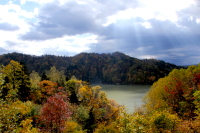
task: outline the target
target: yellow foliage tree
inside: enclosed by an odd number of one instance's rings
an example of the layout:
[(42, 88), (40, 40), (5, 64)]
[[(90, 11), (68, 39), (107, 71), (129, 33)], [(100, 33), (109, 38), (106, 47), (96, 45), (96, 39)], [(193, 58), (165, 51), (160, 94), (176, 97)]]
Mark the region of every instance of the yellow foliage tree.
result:
[(27, 104), (20, 101), (16, 101), (16, 102), (9, 104), (1, 104), (0, 107), (0, 119), (1, 123), (0, 124), (0, 132), (9, 132), (11, 131), (16, 132), (18, 127), (19, 127), (20, 123), (20, 120), (22, 120), (27, 117), (28, 117), (31, 111), (31, 108), (25, 105)]
[(9, 64), (3, 68), (2, 72), (5, 74), (7, 82), (6, 83), (3, 89), (3, 90), (2, 94), (3, 92), (5, 99), (6, 97), (6, 100), (10, 102), (18, 100), (18, 90), (20, 86), (22, 81), (20, 79), (19, 81), (20, 75), (20, 73), (22, 69), (22, 65), (19, 65), (21, 64), (15, 61), (11, 60)]
[(27, 119), (22, 121), (21, 120), (20, 126), (23, 126), (19, 128), (18, 128), (16, 132), (19, 133), (39, 133), (39, 132), (37, 128), (33, 128), (31, 122), (33, 121), (31, 119)]
[(81, 104), (88, 105), (89, 104), (92, 97), (92, 91), (90, 87), (88, 86), (83, 86), (78, 89), (78, 93), (77, 96), (79, 101), (83, 103)]
[(83, 133), (86, 131), (83, 131), (81, 126), (76, 122), (71, 120), (70, 122), (70, 120), (65, 123), (66, 126), (63, 132), (66, 133)]

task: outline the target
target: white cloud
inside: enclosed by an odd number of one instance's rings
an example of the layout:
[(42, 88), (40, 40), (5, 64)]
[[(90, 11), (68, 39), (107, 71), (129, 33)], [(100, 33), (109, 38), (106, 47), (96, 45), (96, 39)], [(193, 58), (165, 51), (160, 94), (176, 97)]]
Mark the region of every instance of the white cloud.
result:
[(82, 4), (86, 4), (87, 2), (79, 0), (77, 0), (77, 3), (81, 5)]
[(22, 10), (20, 6), (15, 4), (9, 4), (5, 5), (0, 5), (0, 12), (4, 12), (0, 14), (0, 19), (7, 22), (12, 23), (16, 23), (16, 21), (17, 21), (21, 18), (19, 17), (29, 18), (33, 18), (33, 14), (32, 12), (28, 12), (24, 10)]
[(143, 59), (157, 59), (159, 57), (155, 55), (141, 55), (143, 56), (138, 56), (138, 58)]
[(152, 27), (151, 23), (147, 22), (143, 22), (141, 25), (148, 29), (151, 28), (152, 28)]
[[(0, 5), (0, 12), (2, 12), (0, 15), (0, 23), (7, 23), (11, 25), (15, 25), (15, 26), (19, 27), (19, 29), (11, 32), (12, 31), (0, 31), (1, 36), (0, 43), (2, 48), (12, 51), (20, 51), (27, 50), (28, 42), (26, 45), (26, 42), (22, 41), (21, 41), (18, 39), (19, 35), (24, 33), (28, 31), (31, 26), (27, 24), (26, 20), (34, 17), (34, 13), (25, 11), (26, 10), (22, 10), (20, 6), (12, 3), (12, 2), (7, 3), (9, 4), (4, 5)], [(12, 41), (14, 45), (10, 46), (5, 42)], [(21, 2), (23, 5), (25, 1), (21, 1)]]
[(154, 14), (151, 12), (146, 12), (146, 9), (138, 8), (132, 9), (134, 8), (130, 8), (123, 11), (119, 11), (117, 14), (110, 16), (108, 16), (107, 20), (108, 18), (108, 21), (102, 25), (107, 26), (112, 23), (116, 23), (117, 20), (122, 20), (134, 18), (139, 17), (144, 18), (142, 19), (146, 20), (150, 19), (154, 17)]
[(148, 50), (152, 48), (152, 46), (147, 46), (143, 47), (139, 47), (135, 50), (139, 51), (143, 51)]
[[(178, 20), (177, 10), (178, 11), (179, 11), (188, 7), (196, 3), (195, 2), (194, 0), (150, 0), (152, 1), (146, 0), (142, 0), (141, 2), (144, 7), (146, 10), (146, 12), (151, 12), (153, 13), (155, 17), (164, 19), (163, 18), (173, 21), (173, 22)], [(158, 16), (160, 17), (157, 17)]]
[(196, 21), (199, 25), (200, 23), (200, 19), (196, 19)]
[(36, 8), (34, 8), (34, 13), (33, 11), (34, 16), (38, 16), (39, 12), (39, 10), (36, 6)]
[(40, 4), (44, 4), (53, 2), (55, 0), (20, 0), (20, 2), (22, 5), (25, 4), (25, 3), (30, 1), (39, 3)]
[(153, 18), (156, 19), (163, 21), (165, 20), (169, 20), (174, 22), (178, 21), (179, 18), (177, 14), (177, 11), (179, 11), (188, 7), (195, 4), (195, 1), (193, 0), (140, 0), (140, 6), (136, 8), (132, 8), (126, 9), (122, 11), (117, 12), (115, 15), (109, 16), (108, 17), (108, 21), (102, 25), (107, 26), (112, 23), (116, 23), (116, 20), (119, 19), (129, 19), (139, 17), (143, 18), (144, 20), (148, 20)]
[[(25, 0), (21, 0), (21, 3), (25, 4), (26, 2), (30, 1), (38, 3), (42, 5), (43, 4), (51, 3), (55, 1), (55, 0)], [(66, 3), (68, 1), (73, 1), (71, 0), (56, 0), (56, 1), (60, 3), (61, 5)], [(79, 3), (82, 4), (86, 2), (78, 0)]]
[(20, 0), (20, 3), (21, 5), (25, 4), (27, 0)]
[[(1, 42), (5, 45), (1, 46), (6, 49), (11, 51), (15, 51), (27, 54), (40, 55), (44, 54), (44, 49), (45, 49), (47, 54), (55, 54), (59, 55), (59, 52), (65, 52), (69, 51), (77, 54), (83, 51), (87, 51), (91, 48), (88, 47), (88, 44), (93, 43), (97, 43), (97, 36), (95, 35), (88, 34), (87, 37), (81, 38), (83, 37), (77, 36), (65, 36), (61, 38), (51, 39), (52, 40), (38, 41), (23, 41), (19, 40), (16, 38), (13, 40), (12, 38), (12, 43), (13, 41), (15, 45), (12, 46), (12, 47), (5, 43), (6, 42)], [(8, 34), (5, 34), (5, 40), (8, 40), (9, 38)], [(49, 53), (53, 51), (55, 53)], [(71, 40), (73, 41), (68, 41)]]

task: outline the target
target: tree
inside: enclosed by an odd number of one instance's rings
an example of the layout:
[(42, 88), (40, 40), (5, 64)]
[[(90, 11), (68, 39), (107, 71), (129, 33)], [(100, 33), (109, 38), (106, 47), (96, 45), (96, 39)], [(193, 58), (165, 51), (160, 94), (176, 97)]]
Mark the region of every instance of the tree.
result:
[(66, 83), (66, 90), (69, 94), (69, 97), (70, 103), (74, 103), (79, 104), (78, 97), (77, 98), (78, 89), (80, 85), (80, 82), (76, 81), (78, 80), (72, 79), (70, 81), (69, 79)]
[(57, 83), (52, 82), (48, 80), (42, 80), (44, 81), (40, 81), (38, 84), (39, 88), (37, 89), (32, 90), (31, 97), (32, 100), (36, 103), (41, 104), (46, 102), (47, 98), (55, 94), (56, 92), (57, 94), (57, 87), (58, 87)]
[(30, 94), (31, 90), (30, 85), (30, 81), (29, 74), (27, 68), (24, 64), (25, 63), (20, 63), (22, 66), (20, 77), (21, 79), (21, 83), (18, 90), (19, 90), (18, 93), (19, 96), (21, 101), (26, 101), (30, 99)]
[(4, 97), (4, 99), (6, 99), (10, 101), (15, 101), (18, 97), (18, 90), (21, 83), (20, 76), (20, 72), (22, 68), (23, 67), (19, 64), (21, 63), (16, 62), (12, 60), (11, 60), (9, 64), (3, 68), (3, 73), (6, 75), (5, 80), (5, 87), (4, 87), (2, 92)]
[(171, 73), (170, 71), (169, 75), (164, 78), (159, 79), (158, 81), (154, 83), (147, 95), (146, 98), (147, 103), (146, 106), (147, 107), (149, 111), (161, 110), (168, 110), (174, 113), (177, 113), (179, 117), (186, 119), (188, 119), (195, 118), (197, 114), (195, 112), (196, 108), (195, 107), (194, 101), (195, 99), (194, 95), (195, 91), (199, 89), (198, 84), (199, 86), (199, 82), (200, 76), (199, 77), (200, 69), (200, 65), (196, 66), (191, 66), (186, 69), (179, 69), (181, 70), (174, 69)]
[(47, 99), (47, 103), (44, 104), (41, 110), (41, 119), (44, 124), (45, 124), (43, 130), (49, 132), (56, 133), (60, 133), (64, 130), (65, 126), (65, 122), (69, 119), (71, 114), (72, 114), (69, 108), (69, 103), (63, 100), (63, 97), (61, 95), (55, 94), (57, 95), (52, 96)]
[(3, 85), (5, 81), (4, 82), (5, 75), (1, 73), (0, 74), (0, 105), (2, 101), (3, 103), (3, 99), (2, 98), (4, 97), (2, 92), (3, 90)]
[(23, 101), (29, 100), (28, 99), (30, 92), (30, 81), (26, 71), (25, 67), (18, 62), (11, 60), (9, 64), (4, 67), (2, 71), (5, 75), (5, 84), (2, 91), (4, 97), (3, 98), (9, 101), (17, 101), (15, 100), (19, 99)]
[(83, 129), (87, 129), (89, 131), (87, 132), (92, 132), (99, 122), (100, 123), (108, 123), (111, 121), (116, 120), (119, 114), (119, 110), (120, 106), (113, 100), (109, 100), (107, 97), (105, 92), (100, 90), (102, 88), (99, 86), (92, 87), (86, 82), (80, 80), (72, 79), (66, 82), (66, 88), (69, 93), (69, 97), (70, 101), (75, 107), (73, 112), (73, 118), (83, 126)]
[(37, 72), (33, 71), (32, 72), (30, 75), (30, 80), (31, 86), (29, 86), (33, 89), (36, 89), (40, 87), (38, 85), (41, 80), (41, 78)]
[(18, 100), (19, 101), (16, 101), (12, 103), (5, 103), (0, 105), (0, 122), (1, 120), (0, 127), (0, 132), (16, 132), (16, 131), (20, 124), (20, 121), (27, 117), (30, 112), (31, 112), (31, 108), (26, 105), (26, 103), (24, 103)]
[(31, 122), (33, 121), (31, 119), (28, 119), (21, 121), (20, 125), (23, 126), (17, 129), (17, 133), (39, 133), (38, 129), (37, 128), (33, 128)]
[(60, 86), (64, 86), (64, 84), (66, 80), (64, 74), (64, 72), (62, 71), (58, 71), (54, 65), (53, 67), (51, 67), (49, 71), (47, 71), (46, 75), (47, 77), (50, 81), (58, 83)]

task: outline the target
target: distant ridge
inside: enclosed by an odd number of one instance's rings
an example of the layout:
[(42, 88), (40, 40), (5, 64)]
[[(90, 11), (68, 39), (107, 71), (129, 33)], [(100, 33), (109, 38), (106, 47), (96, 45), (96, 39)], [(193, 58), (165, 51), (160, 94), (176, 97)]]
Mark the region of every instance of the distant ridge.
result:
[(6, 65), (11, 61), (9, 60), (14, 60), (19, 62), (23, 62), (27, 67), (30, 72), (35, 71), (42, 75), (45, 71), (50, 69), (50, 67), (55, 66), (59, 70), (64, 70), (66, 77), (70, 78), (74, 74), (78, 79), (95, 83), (119, 84), (151, 84), (161, 78), (165, 76), (172, 70), (176, 68), (178, 69), (184, 67), (179, 66), (159, 60), (153, 59), (145, 59), (141, 60), (124, 54), (120, 52), (115, 52), (113, 53), (104, 54), (90, 53), (81, 53), (76, 55), (72, 57), (61, 56), (49, 55), (36, 56), (19, 53), (11, 53), (0, 55), (0, 64)]

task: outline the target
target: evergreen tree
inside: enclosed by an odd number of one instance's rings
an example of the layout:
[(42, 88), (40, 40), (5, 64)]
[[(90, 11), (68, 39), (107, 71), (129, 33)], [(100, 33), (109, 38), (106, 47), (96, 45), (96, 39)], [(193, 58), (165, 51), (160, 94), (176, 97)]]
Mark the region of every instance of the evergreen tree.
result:
[(27, 101), (29, 98), (31, 90), (30, 85), (30, 79), (27, 67), (23, 64), (25, 63), (19, 63), (22, 65), (20, 77), (21, 83), (18, 90), (19, 90), (18, 93), (19, 96), (21, 101)]

